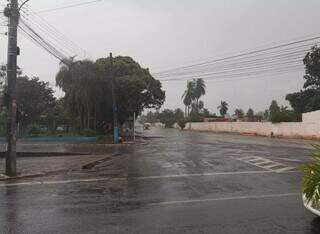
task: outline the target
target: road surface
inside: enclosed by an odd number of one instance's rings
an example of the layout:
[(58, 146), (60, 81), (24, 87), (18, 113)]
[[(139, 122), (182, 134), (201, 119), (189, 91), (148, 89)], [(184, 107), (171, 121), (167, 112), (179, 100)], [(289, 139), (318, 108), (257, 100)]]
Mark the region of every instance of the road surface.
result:
[(222, 233), (227, 234), (270, 233), (320, 233), (320, 220), (304, 209), (299, 192), (302, 174), (299, 167), (304, 163), (309, 161), (310, 148), (307, 142), (231, 135), (190, 132), (181, 132), (176, 130), (154, 129), (147, 133), (152, 139), (151, 144), (135, 146), (129, 153), (118, 157), (115, 162), (102, 164), (90, 171), (77, 171), (55, 176), (0, 184), (0, 229), (2, 233), (163, 233)]

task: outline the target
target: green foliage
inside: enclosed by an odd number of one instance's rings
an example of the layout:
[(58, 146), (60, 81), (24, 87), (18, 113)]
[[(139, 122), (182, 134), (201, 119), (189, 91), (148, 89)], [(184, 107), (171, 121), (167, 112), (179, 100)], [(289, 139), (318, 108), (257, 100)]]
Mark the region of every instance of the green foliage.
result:
[(308, 52), (303, 61), (305, 66), (306, 74), (304, 77), (305, 81), (304, 88), (306, 89), (310, 88), (311, 89), (319, 89), (320, 87), (320, 48), (316, 46), (315, 46), (313, 47), (312, 47), (310, 52)]
[(276, 100), (273, 100), (271, 103), (270, 107), (269, 108), (269, 115), (271, 120), (273, 119), (276, 114), (280, 112), (280, 108)]
[(221, 116), (225, 116), (227, 114), (229, 105), (226, 101), (221, 101), (221, 103), (218, 107), (219, 111)]
[(181, 119), (183, 119), (183, 111), (181, 109), (177, 109), (173, 111), (173, 110), (166, 109), (159, 114), (159, 118), (160, 122), (164, 124), (166, 128), (172, 128), (174, 124), (178, 122)]
[(253, 109), (249, 108), (249, 109), (246, 115), (250, 121), (251, 120), (254, 118), (254, 113)]
[(270, 116), (270, 114), (269, 110), (265, 110), (263, 116), (263, 117), (265, 120), (269, 120)]
[(297, 121), (297, 116), (295, 112), (294, 111), (286, 110), (282, 110), (278, 112), (273, 114), (271, 117), (272, 124), (273, 123), (289, 122), (293, 122)]
[(315, 144), (317, 145), (313, 145), (315, 149), (315, 150), (312, 154), (313, 159), (314, 157), (314, 162), (307, 164), (303, 167), (304, 175), (302, 185), (302, 191), (306, 198), (308, 202), (312, 202), (316, 204), (320, 203), (320, 144)]
[(194, 95), (196, 99), (200, 99), (201, 97), (202, 96), (206, 94), (206, 86), (204, 80), (201, 78), (197, 78), (199, 79), (193, 79), (193, 81), (195, 85)]
[(205, 118), (201, 115), (203, 114), (191, 113), (189, 117), (185, 119), (188, 121), (186, 122), (203, 122), (203, 118)]
[(244, 111), (241, 109), (236, 109), (234, 115), (239, 118), (243, 118), (244, 116)]
[(151, 75), (148, 69), (144, 69), (130, 57), (119, 57), (114, 58), (113, 68), (110, 57), (106, 58), (101, 58), (94, 62), (86, 60), (80, 61), (75, 61), (71, 59), (62, 64), (56, 78), (56, 85), (62, 89), (65, 93), (65, 106), (73, 119), (78, 119), (79, 123), (81, 129), (103, 126), (105, 122), (112, 123), (113, 117), (112, 113), (113, 109), (111, 90), (112, 78), (116, 96), (118, 111), (118, 116), (120, 124), (124, 123), (135, 112), (138, 116), (144, 109), (153, 108), (159, 109), (165, 101), (165, 93), (162, 89), (160, 81), (154, 79)]
[(296, 113), (299, 114), (307, 112), (315, 111), (320, 109), (320, 48), (316, 46), (312, 47), (310, 52), (307, 53), (303, 61), (305, 66), (305, 77), (304, 75), (305, 82), (302, 90), (299, 92), (288, 94), (285, 99), (290, 102), (290, 104)]
[(144, 124), (145, 123), (155, 123), (159, 121), (159, 114), (161, 114), (157, 111), (153, 113), (154, 112), (150, 111), (145, 115), (142, 115), (140, 118), (140, 123)]
[(290, 104), (296, 113), (300, 114), (303, 113), (315, 111), (320, 109), (320, 90), (316, 89), (305, 89), (307, 90), (302, 90), (299, 92), (294, 93), (286, 95), (286, 99)]
[(35, 122), (37, 122), (40, 120), (40, 116), (43, 114), (55, 105), (55, 99), (53, 95), (54, 91), (50, 87), (48, 82), (44, 82), (35, 77), (31, 78), (26, 76), (22, 77), (18, 77), (17, 82), (17, 117), (18, 121), (24, 125)]
[(180, 119), (178, 122), (179, 127), (182, 129), (184, 129), (186, 126), (187, 121), (188, 123), (187, 119), (183, 118), (184, 119)]
[(206, 93), (206, 86), (204, 80), (201, 78), (197, 79), (193, 79), (192, 81), (188, 81), (187, 86), (187, 88), (184, 93), (182, 97), (184, 105), (186, 106), (186, 114), (188, 117), (190, 113), (190, 109), (191, 107), (191, 112), (195, 112), (199, 113), (201, 109), (205, 108), (204, 107), (204, 103), (199, 99)]

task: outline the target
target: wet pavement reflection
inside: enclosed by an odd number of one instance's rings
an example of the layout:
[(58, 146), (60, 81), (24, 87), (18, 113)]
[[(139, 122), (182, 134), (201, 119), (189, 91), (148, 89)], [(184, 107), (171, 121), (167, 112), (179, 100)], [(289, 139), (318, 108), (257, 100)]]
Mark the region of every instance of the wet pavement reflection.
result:
[[(310, 142), (228, 135), (153, 129), (145, 134), (152, 138), (150, 144), (118, 149), (122, 154), (111, 162), (106, 162), (90, 170), (69, 172), (64, 174), (18, 182), (10, 187), (0, 184), (0, 229), (5, 233), (180, 233), (229, 233), (233, 234), (264, 233), (319, 233), (320, 221), (304, 208), (299, 194), (302, 173), (298, 170), (302, 164), (309, 161)], [(104, 146), (80, 145), (76, 146), (64, 146), (63, 151), (84, 152), (109, 152)], [(284, 165), (280, 174), (271, 166), (276, 165)], [(251, 160), (239, 160), (246, 157), (257, 157)], [(270, 163), (265, 166), (254, 159)], [(56, 146), (52, 145), (52, 150), (63, 150)]]

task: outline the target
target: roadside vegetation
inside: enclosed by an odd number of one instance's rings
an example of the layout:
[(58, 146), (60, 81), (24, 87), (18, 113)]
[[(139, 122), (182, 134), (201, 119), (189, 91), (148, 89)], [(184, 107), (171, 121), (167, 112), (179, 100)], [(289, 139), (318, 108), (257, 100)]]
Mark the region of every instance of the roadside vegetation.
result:
[(302, 192), (304, 195), (308, 203), (310, 202), (314, 204), (319, 204), (320, 200), (320, 145), (319, 144), (315, 145), (314, 144), (315, 149), (312, 155), (314, 162), (308, 164), (303, 167), (304, 175), (302, 185)]
[(306, 75), (304, 77), (305, 82), (302, 90), (298, 92), (289, 94), (286, 95), (286, 99), (290, 104), (291, 108), (287, 106), (280, 106), (276, 100), (272, 100), (269, 108), (263, 111), (259, 111), (255, 112), (251, 107), (246, 112), (240, 108), (236, 108), (233, 115), (229, 115), (230, 105), (227, 101), (222, 100), (217, 108), (219, 115), (211, 112), (205, 107), (205, 103), (201, 99), (206, 93), (206, 85), (204, 80), (200, 78), (189, 81), (187, 83), (186, 89), (182, 96), (182, 101), (185, 108), (183, 115), (181, 109), (170, 110), (166, 109), (161, 112), (158, 111), (149, 113), (141, 118), (142, 122), (147, 122), (152, 123), (159, 122), (163, 123), (166, 127), (170, 128), (176, 123), (183, 129), (187, 122), (203, 122), (205, 118), (208, 121), (223, 121), (234, 121), (257, 122), (268, 121), (273, 123), (290, 122), (302, 122), (302, 113), (315, 111), (320, 109), (320, 47), (314, 46), (306, 55), (303, 61)]
[[(118, 118), (120, 126), (132, 119), (134, 112), (138, 116), (144, 109), (153, 108), (160, 108), (165, 100), (165, 93), (162, 89), (161, 83), (152, 77), (148, 69), (142, 68), (133, 58), (120, 56), (113, 59), (113, 66), (111, 66), (110, 58), (101, 58), (95, 61), (84, 60), (82, 61), (76, 61), (72, 58), (62, 62), (59, 70), (56, 76), (56, 86), (60, 88), (64, 93), (64, 97), (58, 99), (54, 97), (54, 91), (48, 82), (43, 82), (37, 77), (30, 77), (23, 75), (20, 71), (17, 81), (17, 120), (19, 128), (17, 133), (21, 136), (74, 136), (78, 135), (87, 136), (91, 136), (111, 134), (113, 119), (113, 108), (111, 92), (111, 82), (112, 76), (117, 100)], [(7, 104), (5, 78), (5, 66), (2, 66), (0, 70), (2, 91), (4, 94), (0, 116), (0, 135), (5, 136)]]

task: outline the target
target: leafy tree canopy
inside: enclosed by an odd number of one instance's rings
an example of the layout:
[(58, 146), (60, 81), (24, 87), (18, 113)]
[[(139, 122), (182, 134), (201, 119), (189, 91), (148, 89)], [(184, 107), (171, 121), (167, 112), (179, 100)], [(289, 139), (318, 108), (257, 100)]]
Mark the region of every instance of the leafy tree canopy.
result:
[(244, 116), (244, 111), (241, 109), (236, 109), (234, 115), (239, 118), (243, 118)]
[(276, 100), (273, 100), (271, 103), (271, 104), (269, 108), (269, 113), (271, 119), (275, 114), (280, 112), (280, 108)]
[(17, 100), (18, 120), (24, 124), (38, 122), (42, 114), (43, 115), (55, 105), (55, 99), (53, 95), (54, 91), (50, 87), (48, 82), (40, 81), (38, 77), (30, 78), (26, 76), (18, 77), (17, 82)]
[(246, 117), (253, 118), (254, 117), (254, 113), (253, 109), (249, 108), (246, 115), (248, 116)]
[(136, 62), (132, 58), (119, 56), (113, 59), (113, 67), (110, 58), (101, 58), (94, 62), (86, 60), (82, 61), (73, 61), (72, 59), (61, 66), (56, 78), (56, 83), (65, 93), (66, 105), (72, 115), (79, 118), (81, 128), (92, 128), (92, 124), (90, 120), (94, 119), (97, 122), (112, 122), (112, 112), (113, 108), (112, 104), (111, 85), (112, 77), (115, 91), (118, 110), (118, 117), (121, 124), (136, 112), (137, 116), (146, 108), (160, 108), (165, 100), (165, 93), (162, 89), (160, 81), (154, 79), (151, 75), (148, 69), (144, 69)]
[(305, 82), (303, 88), (300, 92), (293, 93), (286, 95), (286, 99), (290, 104), (297, 115), (301, 115), (303, 113), (308, 112), (315, 111), (320, 109), (320, 48), (316, 46), (313, 46), (310, 52), (308, 52), (303, 61), (305, 66), (305, 77), (304, 75)]

